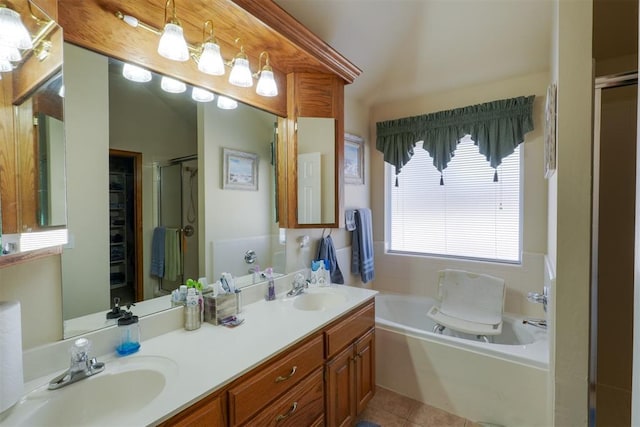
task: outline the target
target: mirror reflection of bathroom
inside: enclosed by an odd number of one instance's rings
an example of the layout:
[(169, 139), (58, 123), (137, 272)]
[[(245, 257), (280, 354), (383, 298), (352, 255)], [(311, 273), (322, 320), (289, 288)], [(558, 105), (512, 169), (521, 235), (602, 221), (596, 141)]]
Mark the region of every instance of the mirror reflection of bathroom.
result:
[[(172, 262), (182, 265), (181, 271), (171, 272), (165, 272), (165, 276), (160, 279), (160, 290), (168, 292), (174, 290), (188, 278), (198, 278), (198, 178), (197, 155), (176, 159), (163, 164), (156, 164), (157, 174), (158, 225), (165, 228), (167, 232), (173, 232), (181, 239), (182, 251), (174, 255), (180, 257)], [(170, 261), (165, 259), (165, 263)]]

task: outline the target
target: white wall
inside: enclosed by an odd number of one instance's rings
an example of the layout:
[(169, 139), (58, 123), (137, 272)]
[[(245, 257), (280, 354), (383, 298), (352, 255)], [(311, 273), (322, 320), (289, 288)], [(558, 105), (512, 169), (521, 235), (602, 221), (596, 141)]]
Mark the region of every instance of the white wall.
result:
[(50, 256), (45, 258), (28, 262), (10, 267), (0, 269), (0, 301), (19, 301), (21, 305), (22, 348), (24, 350), (48, 343), (60, 340), (62, 336), (62, 310), (61, 269), (60, 256)]
[(590, 282), (591, 195), (592, 101), (593, 86), (592, 73), (592, 19), (593, 1), (587, 0), (578, 2), (560, 0), (558, 6), (557, 60), (554, 71), (558, 80), (557, 134), (558, 138), (556, 199), (557, 209), (557, 232), (555, 265), (557, 275), (551, 315), (556, 330), (552, 333), (555, 343), (551, 361), (554, 378), (554, 425), (586, 425), (588, 417), (589, 306)]
[(534, 94), (536, 98), (534, 104), (534, 130), (526, 135), (524, 146), (524, 163), (523, 240), (523, 261), (521, 266), (495, 263), (450, 260), (434, 258), (386, 254), (384, 244), (385, 227), (384, 222), (385, 212), (384, 207), (385, 169), (382, 153), (372, 149), (371, 156), (372, 184), (372, 204), (374, 219), (374, 230), (376, 273), (374, 288), (385, 291), (429, 296), (434, 297), (437, 291), (437, 271), (445, 267), (466, 269), (495, 275), (505, 278), (507, 284), (506, 311), (533, 316), (543, 316), (542, 307), (526, 302), (526, 293), (530, 291), (542, 292), (543, 276), (543, 259), (547, 244), (546, 239), (547, 215), (546, 182), (543, 175), (543, 117), (546, 89), (549, 82), (549, 73), (541, 73), (440, 93), (374, 106), (371, 111), (371, 133), (375, 134), (376, 122), (446, 110), (501, 99)]
[(62, 256), (63, 291), (64, 295), (63, 318), (71, 318), (109, 308), (110, 289), (109, 284), (109, 234), (108, 166), (109, 125), (107, 59), (66, 43), (64, 51), (65, 95), (65, 120), (67, 159), (66, 163), (67, 185), (69, 243)]

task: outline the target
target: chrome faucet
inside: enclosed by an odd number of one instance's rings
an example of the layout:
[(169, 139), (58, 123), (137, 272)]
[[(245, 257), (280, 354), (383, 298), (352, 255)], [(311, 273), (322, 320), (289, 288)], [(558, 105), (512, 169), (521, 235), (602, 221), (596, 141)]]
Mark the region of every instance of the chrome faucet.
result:
[(529, 292), (527, 296), (527, 300), (530, 302), (543, 304), (543, 308), (545, 312), (547, 312), (548, 296), (548, 287), (544, 285), (543, 289), (543, 293), (542, 294), (533, 292)]
[(535, 327), (547, 330), (547, 321), (544, 319), (525, 319), (521, 322), (524, 324), (527, 324)]
[(85, 338), (80, 338), (75, 341), (71, 351), (71, 362), (70, 367), (67, 371), (50, 381), (47, 389), (54, 390), (65, 386), (99, 373), (105, 369), (105, 364), (89, 357), (90, 341)]
[(309, 282), (304, 277), (300, 272), (294, 277), (294, 281), (292, 283), (292, 289), (286, 293), (287, 296), (297, 296), (304, 292), (308, 287)]

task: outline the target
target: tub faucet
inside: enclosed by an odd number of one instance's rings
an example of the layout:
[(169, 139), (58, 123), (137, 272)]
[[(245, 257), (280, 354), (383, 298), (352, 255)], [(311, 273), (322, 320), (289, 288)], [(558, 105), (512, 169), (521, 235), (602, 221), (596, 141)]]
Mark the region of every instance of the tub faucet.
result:
[(297, 296), (304, 292), (304, 291), (308, 286), (309, 283), (304, 277), (301, 273), (297, 273), (292, 284), (292, 289), (286, 293), (287, 296)]
[(521, 322), (524, 324), (527, 324), (535, 327), (547, 330), (547, 321), (544, 319), (525, 319)]
[(50, 390), (55, 390), (101, 372), (105, 369), (105, 364), (89, 357), (90, 341), (85, 338), (80, 338), (75, 341), (71, 351), (71, 358), (70, 367), (67, 371), (50, 381), (48, 388)]
[(543, 293), (542, 294), (533, 292), (529, 292), (527, 296), (527, 300), (530, 302), (543, 304), (543, 308), (545, 312), (547, 312), (548, 296), (548, 287), (544, 285), (543, 289)]

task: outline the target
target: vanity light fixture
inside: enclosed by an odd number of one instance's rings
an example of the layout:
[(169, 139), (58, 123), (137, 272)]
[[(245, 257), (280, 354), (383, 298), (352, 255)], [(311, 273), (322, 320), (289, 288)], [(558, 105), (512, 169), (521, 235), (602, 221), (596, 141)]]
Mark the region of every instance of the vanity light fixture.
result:
[(233, 109), (237, 108), (238, 104), (235, 100), (222, 96), (219, 95), (218, 98), (217, 103), (217, 107), (221, 109)]
[(207, 20), (203, 26), (203, 40), (199, 57), (195, 58), (198, 64), (198, 69), (202, 72), (207, 74), (219, 76), (225, 74), (224, 61), (220, 52), (220, 48), (214, 36), (213, 23), (211, 20)]
[(122, 70), (122, 73), (125, 78), (131, 81), (138, 82), (142, 83), (150, 81), (152, 79), (152, 75), (150, 71), (135, 65), (125, 63)]
[(259, 72), (254, 75), (258, 80), (256, 91), (257, 94), (262, 96), (269, 97), (273, 97), (278, 95), (278, 91), (273, 71), (269, 63), (269, 56), (268, 52), (264, 51), (260, 54), (259, 61), (259, 69), (262, 62), (263, 55), (265, 58), (265, 65), (261, 68)]
[(163, 76), (161, 80), (161, 88), (165, 91), (171, 93), (181, 93), (186, 91), (186, 84), (183, 82), (169, 77)]
[[(165, 7), (165, 26), (164, 32), (130, 15), (126, 15), (119, 11), (114, 12), (116, 17), (132, 27), (140, 28), (161, 36), (157, 52), (164, 57), (178, 61), (187, 61), (189, 56), (197, 63), (198, 70), (206, 74), (220, 76), (225, 74), (225, 66), (232, 67), (228, 80), (230, 84), (241, 87), (252, 87), (254, 78), (259, 80), (255, 93), (267, 97), (273, 97), (278, 95), (278, 89), (273, 70), (269, 62), (269, 56), (267, 52), (261, 52), (259, 62), (259, 71), (253, 75), (251, 70), (248, 57), (244, 50), (244, 46), (240, 44), (240, 52), (230, 61), (224, 59), (221, 54), (220, 46), (214, 36), (213, 24), (211, 20), (204, 21), (203, 30), (203, 42), (198, 46), (188, 44), (185, 39), (183, 29), (176, 15), (176, 9), (175, 0), (166, 0)], [(262, 67), (262, 57), (265, 57), (265, 63)], [(239, 44), (239, 38), (234, 41)]]
[[(249, 87), (253, 86), (253, 77), (249, 65), (248, 57), (244, 51), (244, 47), (241, 43), (240, 47), (240, 51), (232, 61), (231, 63), (232, 67), (229, 77), (229, 83), (239, 87)], [(240, 39), (235, 39), (236, 44), (240, 43)]]
[(214, 97), (213, 93), (207, 90), (197, 87), (193, 87), (192, 92), (192, 98), (194, 101), (201, 102), (209, 102), (213, 101)]
[[(165, 26), (157, 50), (160, 55), (171, 60), (183, 62), (189, 60), (189, 52), (181, 24), (176, 15), (175, 0), (167, 0), (165, 4)], [(167, 17), (168, 7), (171, 7), (171, 16)]]
[(19, 13), (9, 8), (5, 5), (0, 5), (0, 45), (25, 50), (33, 48), (33, 45), (31, 37), (21, 18)]

